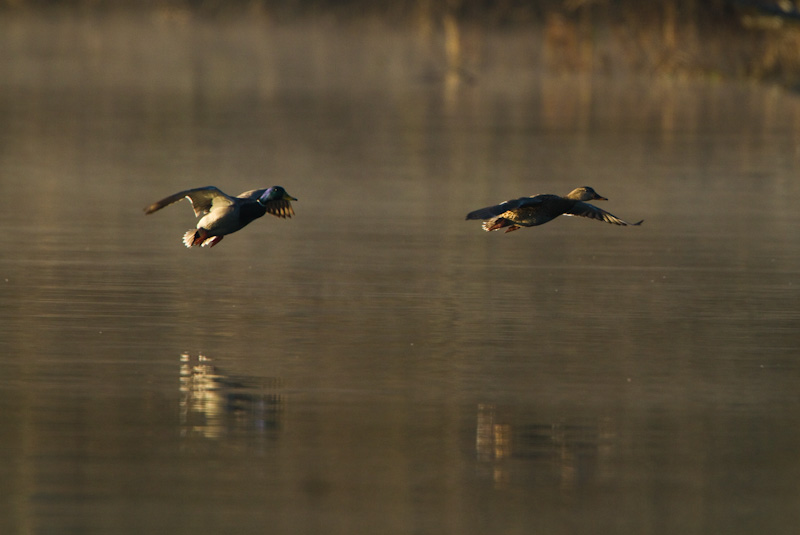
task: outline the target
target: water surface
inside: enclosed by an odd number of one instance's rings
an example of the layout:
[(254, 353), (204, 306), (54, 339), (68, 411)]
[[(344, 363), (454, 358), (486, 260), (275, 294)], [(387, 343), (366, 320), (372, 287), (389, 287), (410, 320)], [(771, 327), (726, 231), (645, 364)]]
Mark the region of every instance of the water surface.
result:
[[(798, 382), (800, 251), (797, 210), (800, 100), (775, 88), (714, 82), (563, 78), (485, 76), (454, 89), (429, 76), (437, 58), (420, 53), (419, 40), (366, 28), (267, 28), (251, 23), (165, 27), (150, 21), (23, 21), (5, 25), (0, 98), (0, 190), (7, 205), (0, 215), (0, 434), (0, 530), (4, 533), (115, 533), (225, 531), (240, 533), (578, 533), (792, 533), (798, 522)], [(299, 199), (294, 220), (262, 219), (210, 250), (186, 250), (179, 239), (195, 222), (186, 202), (146, 217), (141, 208), (175, 191), (211, 183), (231, 194), (279, 183)], [(526, 194), (566, 192), (589, 184), (611, 200), (602, 207), (627, 220), (645, 219), (643, 226), (628, 229), (572, 217), (506, 235), (485, 232), (463, 216), (473, 209)], [(486, 54), (499, 54), (510, 45), (500, 37), (486, 37)]]

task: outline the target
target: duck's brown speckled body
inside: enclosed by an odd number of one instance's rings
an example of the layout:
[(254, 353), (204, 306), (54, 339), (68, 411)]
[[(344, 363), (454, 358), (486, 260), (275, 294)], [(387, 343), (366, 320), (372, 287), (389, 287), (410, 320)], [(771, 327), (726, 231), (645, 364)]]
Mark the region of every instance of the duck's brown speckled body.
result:
[(484, 230), (489, 231), (505, 228), (506, 233), (520, 228), (540, 225), (548, 222), (561, 215), (580, 216), (622, 226), (633, 225), (639, 225), (643, 222), (629, 223), (587, 202), (593, 200), (608, 200), (598, 194), (590, 187), (582, 187), (574, 190), (564, 197), (551, 194), (543, 194), (506, 201), (502, 203), (470, 212), (466, 217), (467, 220), (477, 219), (484, 220), (483, 226)]

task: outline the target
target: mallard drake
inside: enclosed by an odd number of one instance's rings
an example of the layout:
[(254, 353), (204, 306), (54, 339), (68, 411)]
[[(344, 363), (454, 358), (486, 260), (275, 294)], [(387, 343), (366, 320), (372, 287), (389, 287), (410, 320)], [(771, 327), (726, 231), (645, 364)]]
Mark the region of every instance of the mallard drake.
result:
[(561, 215), (580, 216), (622, 226), (633, 225), (640, 225), (643, 221), (635, 223), (628, 223), (608, 212), (586, 202), (593, 200), (609, 200), (596, 193), (592, 187), (580, 187), (572, 191), (564, 197), (551, 194), (543, 194), (506, 201), (502, 203), (470, 212), (466, 217), (467, 220), (479, 219), (484, 220), (483, 227), (487, 232), (505, 228), (505, 232), (510, 232), (520, 228), (540, 225), (548, 222)]
[(197, 217), (203, 216), (198, 222), (196, 228), (186, 232), (182, 238), (186, 247), (199, 246), (213, 247), (221, 241), (224, 236), (240, 230), (253, 221), (268, 213), (281, 218), (290, 218), (294, 213), (291, 202), (298, 200), (289, 195), (283, 187), (275, 186), (265, 189), (250, 190), (235, 197), (229, 196), (214, 186), (209, 186), (181, 191), (152, 204), (144, 209), (146, 214), (150, 214), (187, 197), (190, 201)]

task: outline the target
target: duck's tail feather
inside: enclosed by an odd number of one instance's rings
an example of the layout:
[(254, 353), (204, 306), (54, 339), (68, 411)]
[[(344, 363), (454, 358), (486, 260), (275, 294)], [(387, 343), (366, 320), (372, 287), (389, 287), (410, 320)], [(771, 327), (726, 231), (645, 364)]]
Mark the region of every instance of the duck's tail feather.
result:
[(186, 232), (183, 237), (183, 242), (186, 247), (189, 248), (193, 246), (201, 246), (208, 237), (206, 229), (201, 228), (196, 229), (191, 229)]
[(518, 229), (514, 223), (508, 219), (501, 217), (497, 217), (486, 221), (482, 224), (482, 228), (486, 231), (492, 231), (507, 227), (513, 227), (506, 231), (507, 232)]

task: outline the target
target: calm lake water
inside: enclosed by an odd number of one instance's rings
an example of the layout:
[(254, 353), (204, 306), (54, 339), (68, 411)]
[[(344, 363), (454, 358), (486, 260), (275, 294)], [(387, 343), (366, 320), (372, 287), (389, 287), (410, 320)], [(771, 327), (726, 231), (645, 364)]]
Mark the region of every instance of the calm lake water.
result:
[[(518, 65), (528, 47), (518, 36), (485, 36), (474, 83), (453, 84), (441, 78), (435, 43), (373, 27), (277, 27), (257, 21), (213, 24), (174, 18), (16, 18), (0, 21), (0, 261), (0, 533), (253, 533), (549, 533), (794, 533), (800, 523), (800, 211), (800, 97), (772, 87), (740, 82), (539, 77)], [(231, 194), (279, 183), (299, 199), (293, 220), (262, 219), (210, 249), (184, 249), (180, 236), (196, 222), (186, 201), (147, 217), (142, 207), (178, 190), (212, 184)], [(618, 227), (573, 217), (509, 234), (485, 233), (465, 213), (501, 200), (537, 193), (562, 193), (587, 184), (609, 199), (601, 207), (642, 227)]]

